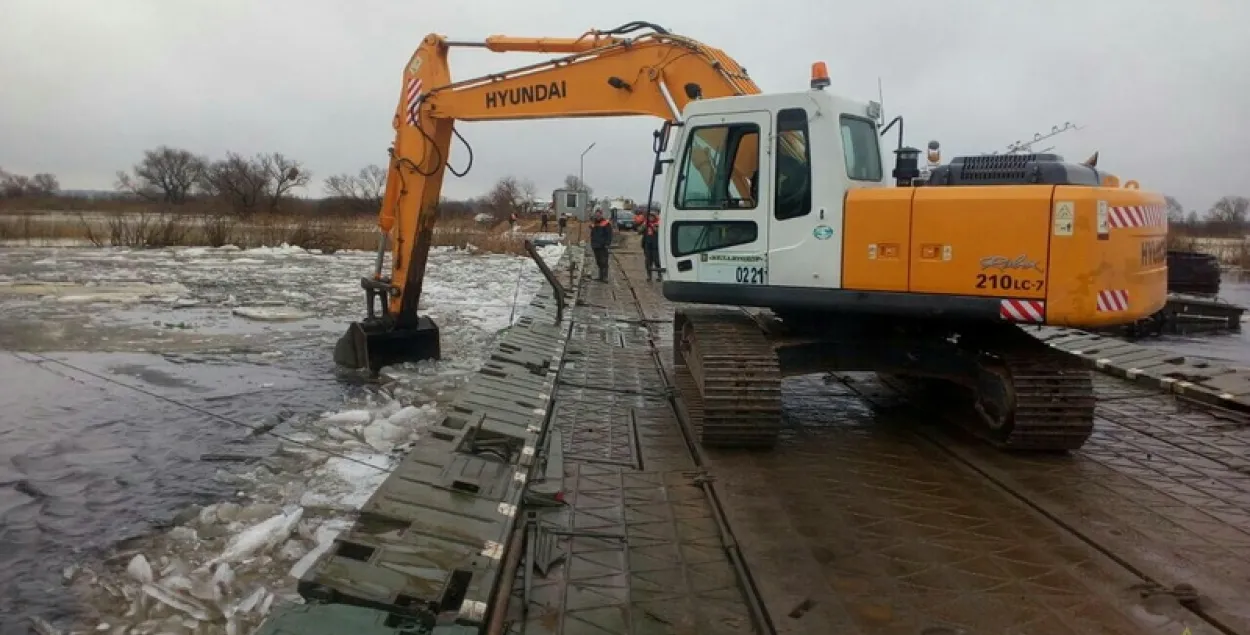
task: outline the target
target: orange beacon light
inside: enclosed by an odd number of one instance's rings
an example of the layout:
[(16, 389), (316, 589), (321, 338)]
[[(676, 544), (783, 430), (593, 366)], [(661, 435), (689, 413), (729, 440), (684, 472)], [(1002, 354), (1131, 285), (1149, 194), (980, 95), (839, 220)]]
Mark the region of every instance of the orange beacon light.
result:
[(811, 69), (811, 88), (816, 89), (823, 89), (831, 84), (827, 68), (826, 63), (822, 61), (817, 61), (812, 64)]

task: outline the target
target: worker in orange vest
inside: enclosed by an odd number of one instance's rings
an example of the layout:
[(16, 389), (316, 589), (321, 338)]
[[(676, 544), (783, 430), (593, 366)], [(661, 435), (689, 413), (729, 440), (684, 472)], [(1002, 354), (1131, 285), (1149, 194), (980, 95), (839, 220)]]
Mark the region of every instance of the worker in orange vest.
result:
[(634, 214), (633, 221), (634, 230), (641, 234), (643, 230), (646, 218), (641, 211), (638, 211)]
[(648, 281), (652, 280), (653, 270), (657, 280), (662, 280), (662, 274), (660, 268), (658, 242), (659, 216), (657, 212), (651, 210), (645, 220), (641, 224), (642, 242)]
[(608, 249), (612, 242), (613, 226), (604, 216), (602, 209), (597, 209), (594, 213), (592, 220), (590, 235), (591, 246), (599, 273), (598, 280), (602, 282), (607, 282), (609, 259)]

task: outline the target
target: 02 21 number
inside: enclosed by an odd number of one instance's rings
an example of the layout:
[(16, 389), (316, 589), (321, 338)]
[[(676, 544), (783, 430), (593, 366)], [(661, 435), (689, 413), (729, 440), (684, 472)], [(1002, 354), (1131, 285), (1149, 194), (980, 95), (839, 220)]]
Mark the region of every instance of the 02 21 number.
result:
[(741, 284), (764, 284), (766, 276), (766, 270), (761, 267), (737, 267), (735, 273), (736, 281)]
[(1041, 291), (1044, 286), (1044, 280), (1031, 280), (1016, 278), (1006, 274), (977, 274), (976, 289), (990, 289), (1024, 291)]

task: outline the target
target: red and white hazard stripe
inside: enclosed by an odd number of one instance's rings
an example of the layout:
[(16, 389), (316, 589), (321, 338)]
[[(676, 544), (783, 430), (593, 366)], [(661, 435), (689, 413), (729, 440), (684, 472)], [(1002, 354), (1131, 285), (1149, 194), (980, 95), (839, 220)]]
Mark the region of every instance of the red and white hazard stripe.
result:
[(410, 125), (416, 125), (418, 116), (418, 108), (420, 101), (422, 82), (419, 78), (414, 77), (409, 79), (407, 84), (405, 93), (406, 97), (406, 104), (407, 120)]
[(1163, 206), (1149, 205), (1147, 206), (1114, 206), (1108, 207), (1108, 225), (1112, 228), (1131, 228), (1153, 226), (1166, 226), (1167, 222), (1166, 210)]
[(1129, 310), (1129, 298), (1127, 290), (1104, 290), (1097, 293), (1096, 310), (1099, 312), (1116, 312)]
[(1008, 321), (1018, 322), (1041, 323), (1045, 318), (1045, 302), (1038, 300), (1008, 299), (1001, 299), (1000, 304), (1000, 316)]

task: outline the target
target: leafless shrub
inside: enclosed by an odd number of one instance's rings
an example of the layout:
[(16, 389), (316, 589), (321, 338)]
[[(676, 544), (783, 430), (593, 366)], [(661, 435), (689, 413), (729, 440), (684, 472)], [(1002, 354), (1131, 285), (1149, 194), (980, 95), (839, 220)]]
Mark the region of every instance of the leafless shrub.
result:
[(79, 226), (84, 239), (97, 247), (101, 247), (109, 245), (108, 238), (97, 226), (97, 224), (88, 218), (84, 212), (79, 212), (77, 215)]
[(238, 223), (237, 217), (221, 211), (209, 211), (199, 216), (199, 226), (205, 243), (211, 247), (220, 247), (230, 244), (234, 238)]
[(319, 250), (323, 253), (333, 253), (344, 246), (346, 239), (345, 222), (330, 219), (312, 218), (303, 218), (291, 229), (285, 242), (290, 245), (312, 250)]
[(190, 245), (196, 243), (194, 218), (162, 211), (144, 211), (110, 214), (102, 220), (92, 218), (82, 213), (78, 214), (78, 237), (96, 246), (143, 248), (159, 248)]

